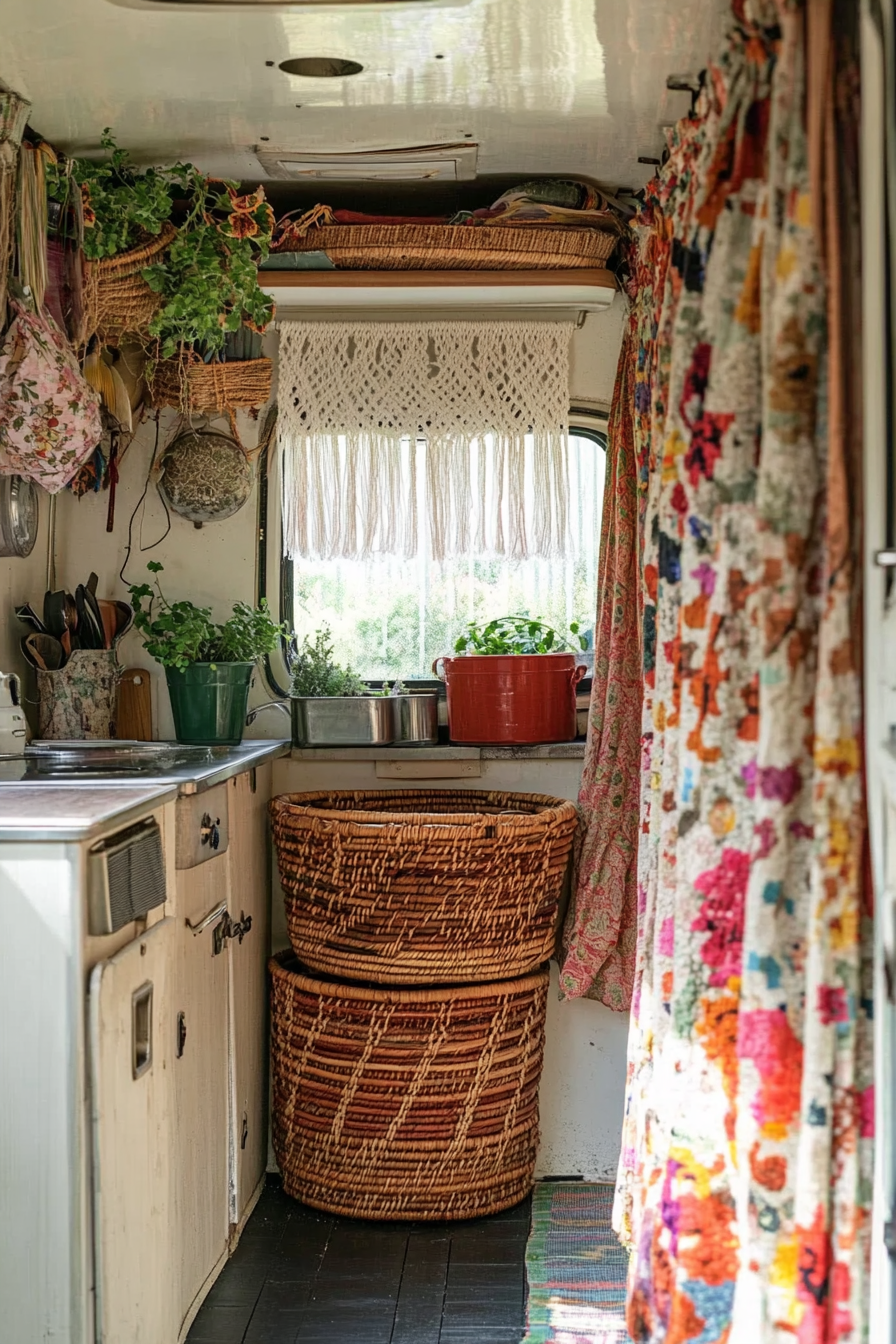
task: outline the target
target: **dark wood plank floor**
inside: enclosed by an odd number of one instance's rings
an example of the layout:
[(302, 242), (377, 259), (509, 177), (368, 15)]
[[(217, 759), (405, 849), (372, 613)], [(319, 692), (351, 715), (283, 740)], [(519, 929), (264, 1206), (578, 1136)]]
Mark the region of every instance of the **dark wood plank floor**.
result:
[(186, 1344), (519, 1344), (525, 1332), (525, 1248), (529, 1230), (530, 1200), (494, 1217), (454, 1223), (370, 1223), (330, 1216), (294, 1202), (271, 1180), (236, 1250), (195, 1320)]

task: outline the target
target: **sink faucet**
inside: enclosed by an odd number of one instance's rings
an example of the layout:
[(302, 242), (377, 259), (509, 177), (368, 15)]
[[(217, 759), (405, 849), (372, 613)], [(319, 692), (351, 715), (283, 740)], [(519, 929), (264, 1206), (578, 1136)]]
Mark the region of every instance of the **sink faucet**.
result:
[(275, 701), (266, 702), (249, 710), (246, 719), (247, 726), (252, 724), (256, 716), (262, 711), (271, 708), (276, 708), (284, 712), (285, 714), (290, 715), (291, 711), (287, 702), (275, 700)]

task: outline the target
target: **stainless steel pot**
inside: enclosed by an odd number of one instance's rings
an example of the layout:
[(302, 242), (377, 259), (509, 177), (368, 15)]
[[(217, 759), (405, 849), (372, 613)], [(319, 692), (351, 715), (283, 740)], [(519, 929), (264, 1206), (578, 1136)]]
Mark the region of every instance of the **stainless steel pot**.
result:
[(354, 697), (294, 697), (290, 700), (293, 746), (298, 747), (353, 746), (382, 746), (391, 744), (396, 738), (395, 717), (389, 698), (372, 696)]
[(438, 742), (438, 697), (436, 693), (419, 693), (389, 697), (394, 709), (396, 721), (396, 731), (395, 742), (401, 744), (434, 744)]

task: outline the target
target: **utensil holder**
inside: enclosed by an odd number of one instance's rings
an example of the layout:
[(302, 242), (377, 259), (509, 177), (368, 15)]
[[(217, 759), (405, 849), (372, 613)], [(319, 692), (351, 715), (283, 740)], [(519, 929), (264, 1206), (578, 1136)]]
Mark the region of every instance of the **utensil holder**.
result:
[(53, 671), (37, 670), (38, 710), (38, 737), (44, 740), (109, 739), (115, 737), (119, 683), (122, 669), (118, 664), (116, 650), (74, 650), (64, 668)]

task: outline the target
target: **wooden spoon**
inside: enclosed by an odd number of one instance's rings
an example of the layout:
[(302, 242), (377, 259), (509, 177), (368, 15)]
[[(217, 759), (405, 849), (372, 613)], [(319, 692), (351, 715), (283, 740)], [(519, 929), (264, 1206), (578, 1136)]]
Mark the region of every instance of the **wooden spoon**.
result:
[(22, 643), (23, 652), (35, 667), (48, 671), (57, 670), (63, 666), (65, 660), (63, 647), (60, 641), (51, 636), (44, 634), (34, 633), (23, 638)]

